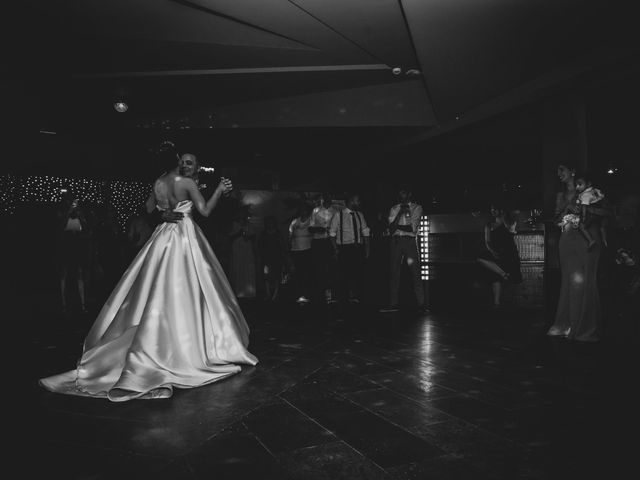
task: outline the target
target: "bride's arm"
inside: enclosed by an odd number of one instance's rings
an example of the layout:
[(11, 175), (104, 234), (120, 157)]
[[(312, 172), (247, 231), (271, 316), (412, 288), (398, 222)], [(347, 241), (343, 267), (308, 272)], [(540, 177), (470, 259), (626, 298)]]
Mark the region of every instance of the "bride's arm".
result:
[(231, 182), (228, 180), (223, 178), (209, 200), (205, 200), (197, 186), (197, 185), (191, 178), (182, 178), (181, 180), (196, 208), (201, 215), (208, 217), (215, 207), (219, 199), (224, 192), (231, 189)]

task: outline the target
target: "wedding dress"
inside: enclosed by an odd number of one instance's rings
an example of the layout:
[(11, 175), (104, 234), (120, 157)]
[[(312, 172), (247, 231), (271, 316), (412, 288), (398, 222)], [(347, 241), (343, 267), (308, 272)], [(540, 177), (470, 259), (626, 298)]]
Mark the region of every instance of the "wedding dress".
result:
[(169, 398), (175, 388), (192, 388), (218, 381), (240, 371), (240, 364), (255, 365), (259, 360), (248, 351), (249, 329), (225, 274), (204, 235), (191, 216), (193, 205), (192, 200), (183, 200), (172, 209), (185, 215), (180, 222), (160, 224), (126, 271), (104, 305), (84, 342), (83, 352), (75, 370), (41, 379), (39, 383), (50, 391), (68, 394), (107, 398), (112, 401), (124, 401), (136, 398)]

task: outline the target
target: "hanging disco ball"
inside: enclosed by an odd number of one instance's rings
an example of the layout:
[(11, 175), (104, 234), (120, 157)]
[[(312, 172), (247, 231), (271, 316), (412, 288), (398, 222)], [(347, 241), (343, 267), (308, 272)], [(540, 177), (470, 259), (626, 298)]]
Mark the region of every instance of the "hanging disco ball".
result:
[(128, 110), (128, 106), (125, 102), (119, 101), (114, 103), (114, 108), (117, 112), (122, 113), (126, 112)]

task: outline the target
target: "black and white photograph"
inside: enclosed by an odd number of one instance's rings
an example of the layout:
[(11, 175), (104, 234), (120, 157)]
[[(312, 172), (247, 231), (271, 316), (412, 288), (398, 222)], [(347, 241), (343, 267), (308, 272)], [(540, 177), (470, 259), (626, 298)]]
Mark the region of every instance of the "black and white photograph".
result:
[(632, 2), (579, 0), (38, 0), (8, 4), (4, 17), (0, 191), (5, 376), (10, 478), (225, 480), (552, 480), (636, 478), (640, 352), (640, 39)]

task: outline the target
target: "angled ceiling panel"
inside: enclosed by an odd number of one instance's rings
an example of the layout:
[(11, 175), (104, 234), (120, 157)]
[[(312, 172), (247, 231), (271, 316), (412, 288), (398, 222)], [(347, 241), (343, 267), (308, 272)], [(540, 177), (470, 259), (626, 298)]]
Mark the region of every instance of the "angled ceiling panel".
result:
[[(114, 115), (111, 103), (116, 90), (133, 94), (129, 118), (159, 114), (177, 117), (201, 103), (202, 109), (242, 104), (248, 115), (250, 105), (258, 105), (256, 124), (286, 124), (268, 111), (295, 98), (296, 109), (310, 109), (288, 119), (292, 124), (327, 124), (330, 118), (342, 125), (434, 125), (434, 111), (440, 124), (505, 95), (603, 46), (615, 43), (635, 20), (619, 0), (495, 0), (78, 0), (54, 1), (37, 0), (28, 3), (31, 22), (21, 29), (15, 44), (25, 46), (15, 67), (9, 69), (50, 116), (82, 124), (84, 116)], [(353, 116), (334, 118), (333, 107), (346, 101), (346, 93), (332, 95), (331, 91), (348, 92), (359, 102)], [(391, 67), (420, 69), (422, 78), (391, 74)], [(396, 110), (381, 92), (388, 88), (390, 98), (416, 103)], [(167, 83), (152, 77), (172, 76)], [(624, 29), (616, 20), (627, 17)], [(380, 101), (385, 107), (378, 109), (372, 102)], [(332, 106), (327, 111), (320, 98)]]
[(64, 4), (63, 9), (69, 12), (69, 24), (76, 34), (87, 36), (122, 37), (181, 42), (206, 43), (213, 43), (225, 45), (257, 46), (276, 48), (301, 49), (314, 48), (309, 45), (276, 34), (252, 25), (237, 21), (231, 18), (194, 8), (187, 3), (165, 0), (111, 0), (107, 1), (91, 0), (76, 0)]
[[(336, 58), (349, 58), (348, 62), (356, 63), (356, 59), (363, 63), (372, 63), (380, 60), (372, 56), (364, 49), (344, 38), (328, 25), (324, 23), (304, 9), (299, 7), (296, 2), (285, 0), (186, 0), (189, 2), (221, 13), (270, 30), (332, 54)], [(340, 5), (345, 2), (326, 1), (321, 3), (333, 7)]]
[(394, 67), (398, 66), (404, 69), (419, 68), (403, 15), (400, 2), (396, 0), (362, 0), (340, 1), (290, 0), (350, 40), (360, 45), (373, 55), (377, 60)]
[(35, 17), (39, 19), (32, 28), (32, 61), (25, 65), (27, 70), (37, 69), (35, 63), (40, 63), (43, 70), (58, 74), (137, 72), (142, 70), (155, 71), (190, 69), (280, 67), (285, 66), (327, 66), (377, 63), (377, 59), (355, 43), (350, 41), (293, 3), (285, 0), (245, 0), (241, 2), (221, 0), (112, 0), (105, 2), (94, 0), (76, 0), (59, 4), (42, 3)]

